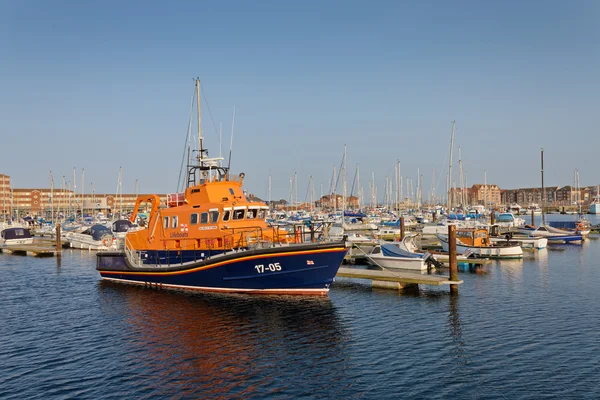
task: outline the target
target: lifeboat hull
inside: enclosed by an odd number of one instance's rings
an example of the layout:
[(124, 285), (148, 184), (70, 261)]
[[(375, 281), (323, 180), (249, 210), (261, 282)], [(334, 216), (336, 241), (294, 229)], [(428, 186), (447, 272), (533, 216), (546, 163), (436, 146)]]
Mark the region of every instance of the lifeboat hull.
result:
[(103, 252), (97, 254), (97, 268), (103, 280), (165, 288), (199, 290), (203, 291), (240, 293), (318, 295), (326, 295), (347, 251), (344, 243), (310, 243), (226, 252), (215, 255), (196, 251), (196, 260), (188, 254), (180, 254), (180, 263), (173, 263), (174, 259), (168, 255), (168, 263), (153, 263), (161, 257), (144, 257), (144, 253), (138, 253), (137, 261), (123, 252)]

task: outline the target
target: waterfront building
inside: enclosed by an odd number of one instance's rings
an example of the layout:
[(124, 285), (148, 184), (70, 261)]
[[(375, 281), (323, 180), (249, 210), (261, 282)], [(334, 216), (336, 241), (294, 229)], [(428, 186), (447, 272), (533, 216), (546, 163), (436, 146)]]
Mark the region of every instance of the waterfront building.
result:
[[(100, 194), (94, 193), (81, 195), (65, 189), (27, 188), (10, 189), (9, 183), (4, 193), (5, 176), (0, 175), (0, 205), (3, 215), (12, 215), (20, 217), (29, 216), (49, 216), (50, 213), (66, 215), (85, 213), (92, 214), (99, 212), (110, 213), (126, 213), (132, 211), (138, 195), (134, 194)], [(166, 194), (160, 194), (161, 202), (166, 205)]]
[(469, 188), (454, 188), (449, 192), (452, 197), (452, 204), (458, 205), (464, 203), (463, 205), (496, 205), (501, 203), (501, 189), (496, 184), (475, 184)]
[(0, 174), (0, 216), (3, 220), (10, 212), (10, 202), (11, 198), (10, 194), (11, 190), (11, 183), (10, 176), (2, 174)]
[[(315, 204), (317, 207), (328, 208), (332, 208), (341, 209), (342, 207), (344, 196), (337, 194), (333, 194), (331, 195), (325, 195), (318, 200)], [(358, 197), (354, 196), (347, 196), (345, 202), (346, 208), (358, 208)]]
[(501, 191), (498, 185), (492, 184), (475, 184), (469, 189), (468, 193), (470, 204), (481, 204), (496, 205), (500, 204), (501, 200)]

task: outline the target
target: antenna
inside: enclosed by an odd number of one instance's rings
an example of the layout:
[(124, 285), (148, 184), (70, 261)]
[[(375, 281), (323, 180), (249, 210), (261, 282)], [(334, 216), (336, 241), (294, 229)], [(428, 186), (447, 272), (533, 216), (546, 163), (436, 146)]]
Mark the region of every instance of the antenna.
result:
[(233, 137), (234, 130), (235, 116), (235, 107), (234, 105), (233, 111), (232, 122), (232, 126), (230, 142), (230, 150), (229, 155), (228, 166), (227, 170), (231, 169), (230, 168), (231, 162), (232, 149)]

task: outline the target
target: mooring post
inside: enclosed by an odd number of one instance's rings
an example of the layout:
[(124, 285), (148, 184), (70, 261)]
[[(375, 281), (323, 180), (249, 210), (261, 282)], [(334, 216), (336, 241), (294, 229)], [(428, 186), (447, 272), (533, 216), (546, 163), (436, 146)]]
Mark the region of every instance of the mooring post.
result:
[(403, 240), (405, 235), (405, 220), (403, 216), (400, 219), (400, 240)]
[(491, 218), (490, 222), (492, 226), (493, 225), (495, 224), (495, 212), (493, 208), (491, 210)]
[(534, 214), (534, 210), (532, 210), (531, 213), (531, 225), (534, 226), (535, 226)]
[[(456, 252), (456, 225), (448, 225), (449, 262), (449, 270), (450, 268), (449, 277), (449, 281), (458, 281), (458, 266)], [(450, 284), (450, 294), (458, 294), (458, 284)]]
[(432, 220), (435, 224), (437, 218), (437, 214), (436, 211), (433, 211), (432, 214)]
[(57, 257), (61, 257), (61, 250), (62, 246), (61, 237), (61, 227), (60, 223), (57, 223), (56, 228), (56, 253)]

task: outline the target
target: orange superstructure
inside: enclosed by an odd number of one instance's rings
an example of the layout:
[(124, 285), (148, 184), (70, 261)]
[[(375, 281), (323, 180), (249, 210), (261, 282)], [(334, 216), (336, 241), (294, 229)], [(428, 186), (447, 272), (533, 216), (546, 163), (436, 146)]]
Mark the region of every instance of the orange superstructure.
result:
[(143, 196), (138, 198), (130, 221), (135, 222), (139, 207), (144, 203), (150, 203), (152, 207), (149, 215), (146, 229), (128, 233), (126, 246), (141, 250), (227, 250), (248, 247), (257, 242), (288, 243), (288, 232), (282, 229), (269, 227), (265, 220), (268, 208), (265, 203), (248, 201), (242, 189), (243, 173), (230, 179), (227, 175), (213, 174), (212, 179), (207, 179), (187, 188), (185, 192), (167, 196), (166, 207), (161, 207), (160, 199), (157, 195)]

